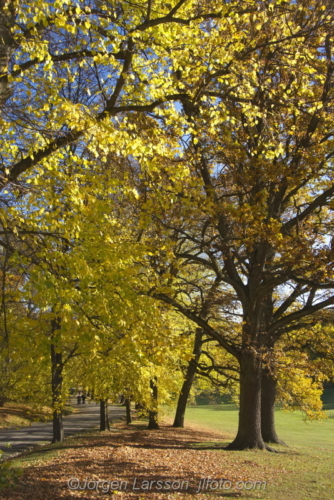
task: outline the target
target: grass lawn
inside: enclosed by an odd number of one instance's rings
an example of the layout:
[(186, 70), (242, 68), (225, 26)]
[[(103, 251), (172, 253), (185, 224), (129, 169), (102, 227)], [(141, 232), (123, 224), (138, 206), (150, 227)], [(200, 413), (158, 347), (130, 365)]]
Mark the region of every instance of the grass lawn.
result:
[[(255, 451), (239, 452), (230, 452), (238, 458), (242, 456), (256, 462), (256, 467), (264, 467), (270, 465), (283, 471), (280, 477), (268, 481), (265, 492), (251, 491), (242, 491), (242, 498), (254, 498), (270, 500), (301, 500), (308, 499), (327, 500), (334, 499), (334, 389), (330, 389), (325, 392), (324, 404), (329, 419), (323, 421), (305, 422), (301, 412), (286, 413), (281, 410), (276, 410), (276, 426), (279, 437), (287, 443), (288, 447), (276, 446), (280, 453), (274, 454)], [(206, 405), (187, 408), (186, 419), (186, 424), (199, 428), (228, 433), (231, 441), (237, 432), (238, 410), (236, 406), (231, 404), (223, 405)], [(228, 440), (222, 442), (223, 445), (227, 444)]]
[[(305, 423), (300, 412), (290, 414), (277, 410), (277, 427), (279, 436), (287, 442), (288, 447), (277, 446), (278, 453), (252, 450), (240, 452), (222, 449), (235, 436), (238, 410), (234, 405), (205, 406), (189, 407), (186, 415), (187, 429), (171, 429), (166, 416), (166, 424), (156, 431), (147, 431), (143, 421), (138, 421), (128, 427), (123, 423), (116, 424), (110, 432), (100, 433), (96, 431), (73, 437), (60, 444), (46, 446), (10, 461), (13, 468), (21, 468), (23, 472), (14, 488), (4, 488), (0, 493), (0, 500), (60, 500), (108, 498), (123, 500), (226, 500), (233, 498), (267, 500), (334, 500), (334, 417), (324, 422)], [(165, 486), (170, 481), (180, 482), (183, 486), (175, 491), (169, 486), (157, 489), (158, 480)], [(67, 482), (76, 477), (80, 488), (70, 489)], [(219, 489), (212, 490), (206, 478), (220, 482)], [(154, 481), (155, 486), (146, 489), (142, 481)], [(331, 405), (334, 401), (330, 397), (327, 404)], [(134, 484), (142, 487), (136, 491)], [(110, 481), (120, 482), (113, 486)]]
[[(281, 410), (275, 410), (276, 426), (279, 437), (290, 446), (302, 446), (320, 448), (325, 448), (334, 451), (334, 418), (330, 416), (327, 420), (321, 421), (304, 421), (302, 412), (298, 412), (288, 413)], [(202, 405), (204, 406), (188, 407), (186, 414), (186, 423), (199, 425), (213, 430), (230, 434), (232, 438), (235, 436), (238, 424), (238, 410), (236, 406), (232, 405)]]

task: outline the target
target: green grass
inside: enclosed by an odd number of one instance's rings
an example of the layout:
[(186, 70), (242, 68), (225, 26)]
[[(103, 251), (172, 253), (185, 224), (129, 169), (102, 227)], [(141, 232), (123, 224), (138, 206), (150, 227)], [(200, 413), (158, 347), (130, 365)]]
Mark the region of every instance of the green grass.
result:
[[(287, 443), (288, 447), (277, 446), (278, 453), (271, 453), (257, 450), (235, 451), (228, 452), (219, 448), (231, 441), (236, 434), (238, 418), (238, 408), (231, 404), (188, 407), (186, 415), (186, 424), (191, 424), (224, 434), (220, 440), (193, 444), (194, 449), (211, 448), (216, 461), (220, 461), (223, 467), (234, 468), (242, 474), (244, 464), (251, 465), (254, 477), (248, 477), (250, 481), (255, 480), (260, 476), (266, 477), (267, 483), (265, 491), (256, 489), (252, 491), (232, 489), (228, 491), (211, 492), (207, 491), (199, 495), (198, 499), (217, 500), (236, 498), (244, 500), (334, 500), (334, 419), (330, 418), (322, 422), (304, 422), (301, 412), (287, 413), (277, 409), (276, 416), (277, 430), (280, 437)], [(9, 481), (13, 482), (13, 478), (26, 468), (42, 465), (47, 468), (47, 462), (66, 448), (80, 448), (81, 440), (85, 441), (90, 432), (80, 435), (74, 436), (61, 443), (47, 446), (27, 453), (11, 461), (10, 464), (13, 470), (3, 471), (9, 475)], [(334, 399), (334, 389), (325, 392), (324, 404), (332, 411)], [(171, 495), (171, 500), (193, 500), (194, 496), (186, 493)], [(134, 426), (146, 427), (144, 422), (135, 421)], [(91, 431), (93, 436), (95, 431)]]
[[(280, 469), (280, 473), (269, 480), (265, 491), (240, 491), (240, 499), (281, 500), (332, 500), (334, 496), (334, 418), (329, 418), (324, 421), (305, 422), (302, 412), (287, 413), (277, 409), (276, 414), (276, 426), (279, 437), (287, 443), (288, 447), (277, 446), (278, 454), (252, 450), (240, 452), (231, 452), (231, 460), (235, 460), (237, 464), (241, 459), (253, 461), (257, 467)], [(187, 408), (186, 417), (186, 424), (194, 424), (215, 431), (224, 433), (227, 438), (220, 443), (225, 446), (236, 435), (238, 420), (238, 408), (230, 403), (229, 404), (215, 405), (192, 406)], [(326, 391), (324, 401), (330, 417), (334, 406), (334, 388)], [(230, 498), (227, 494), (215, 498)], [(203, 448), (210, 443), (202, 443)], [(219, 460), (219, 450), (217, 450), (217, 460)], [(232, 489), (230, 495), (232, 498)]]
[[(301, 412), (288, 413), (281, 410), (276, 410), (275, 416), (276, 422), (276, 427), (279, 437), (288, 444), (292, 446), (304, 446), (307, 438), (308, 446), (323, 447), (334, 451), (334, 419), (332, 418), (322, 421), (305, 422)], [(233, 404), (225, 405), (206, 405), (194, 407), (188, 407), (186, 413), (186, 422), (203, 426), (208, 427), (213, 430), (230, 434), (232, 438), (237, 433), (238, 419), (238, 408)]]

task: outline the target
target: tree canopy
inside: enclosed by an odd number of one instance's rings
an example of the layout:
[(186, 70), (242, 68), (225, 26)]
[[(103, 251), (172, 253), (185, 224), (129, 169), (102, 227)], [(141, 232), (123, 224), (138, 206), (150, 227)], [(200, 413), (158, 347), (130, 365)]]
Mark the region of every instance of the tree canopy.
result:
[[(7, 364), (22, 355), (30, 369), (32, 343), (41, 361), (39, 376), (45, 380), (44, 359), (51, 360), (55, 419), (60, 410), (68, 379), (74, 381), (76, 372), (87, 385), (100, 383), (100, 398), (120, 390), (148, 404), (154, 379), (167, 399), (181, 378), (180, 365), (195, 357), (188, 332), (201, 329), (204, 341), (215, 341), (220, 349), (211, 360), (216, 369), (227, 361), (226, 377), (240, 370), (240, 417), (238, 434), (230, 448), (267, 448), (261, 434), (261, 378), (263, 397), (268, 376), (288, 402), (289, 394), (316, 413), (320, 381), (332, 375), (332, 332), (327, 328), (322, 339), (317, 334), (327, 308), (333, 304), (333, 110), (333, 4), (330, 0), (310, 1), (254, 0), (250, 1), (180, 0), (173, 5), (149, 0), (136, 2), (87, 0), (78, 2), (1, 0), (0, 5), (0, 165), (1, 171), (0, 244), (2, 252), (2, 344)], [(295, 351), (298, 344), (329, 354), (321, 370), (307, 348), (297, 361)], [(295, 386), (309, 388), (309, 401), (299, 397)], [(201, 363), (202, 375), (212, 370)], [(174, 379), (167, 374), (175, 369), (178, 374)], [(144, 389), (138, 391), (138, 373)], [(299, 369), (292, 378), (291, 365)]]

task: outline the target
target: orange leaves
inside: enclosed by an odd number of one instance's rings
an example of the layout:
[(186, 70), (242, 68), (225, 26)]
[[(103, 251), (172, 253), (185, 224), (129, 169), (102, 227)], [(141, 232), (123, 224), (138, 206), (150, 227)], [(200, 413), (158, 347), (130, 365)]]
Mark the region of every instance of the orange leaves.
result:
[[(126, 500), (172, 498), (195, 493), (197, 499), (205, 498), (208, 493), (221, 495), (224, 490), (237, 497), (243, 483), (262, 483), (282, 471), (271, 467), (264, 467), (256, 462), (256, 459), (248, 460), (222, 450), (217, 449), (223, 436), (205, 431), (181, 430), (165, 427), (158, 431), (123, 430), (109, 434), (95, 434), (81, 439), (80, 443), (69, 444), (61, 453), (45, 462), (34, 463), (25, 473), (17, 489), (3, 493), (2, 500), (44, 500), (47, 496), (55, 500), (77, 498), (95, 498), (107, 488), (120, 498)], [(216, 481), (220, 488), (216, 488)]]

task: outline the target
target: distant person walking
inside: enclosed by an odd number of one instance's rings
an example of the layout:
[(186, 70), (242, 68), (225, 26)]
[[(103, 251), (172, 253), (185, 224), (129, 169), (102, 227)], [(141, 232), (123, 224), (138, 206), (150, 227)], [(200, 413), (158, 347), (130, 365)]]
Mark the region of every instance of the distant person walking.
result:
[(77, 404), (81, 404), (81, 398), (82, 400), (81, 392), (80, 390), (77, 397)]

